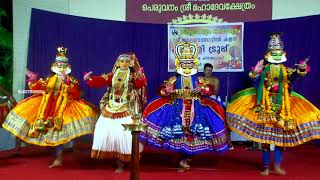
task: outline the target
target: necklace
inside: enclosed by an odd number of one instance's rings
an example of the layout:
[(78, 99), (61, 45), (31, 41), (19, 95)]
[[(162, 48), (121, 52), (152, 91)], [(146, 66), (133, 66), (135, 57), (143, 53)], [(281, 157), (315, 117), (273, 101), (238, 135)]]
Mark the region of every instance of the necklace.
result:
[(118, 110), (124, 106), (127, 102), (128, 86), (130, 78), (130, 70), (123, 70), (117, 69), (112, 79), (112, 86), (111, 91), (109, 95), (109, 100), (108, 105), (109, 103), (109, 108), (114, 111)]
[(280, 71), (281, 67), (280, 65), (276, 65), (272, 64), (270, 70), (270, 76), (272, 84), (272, 86), (278, 86), (279, 82)]
[(192, 89), (191, 77), (183, 77), (182, 75), (182, 85), (184, 89)]
[(120, 90), (125, 82), (124, 81), (126, 80), (129, 73), (128, 72), (124, 72), (120, 71), (121, 72), (117, 73), (116, 78), (115, 76), (114, 80), (115, 78), (114, 87), (116, 90)]

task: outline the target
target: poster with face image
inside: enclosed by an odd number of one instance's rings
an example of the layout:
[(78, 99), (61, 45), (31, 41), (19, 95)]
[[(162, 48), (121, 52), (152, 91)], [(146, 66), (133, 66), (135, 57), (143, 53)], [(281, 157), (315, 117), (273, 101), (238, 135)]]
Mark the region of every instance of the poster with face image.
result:
[(199, 48), (198, 63), (198, 70), (203, 73), (203, 68), (204, 64), (209, 63), (213, 65), (213, 71), (218, 72), (238, 72), (243, 71), (243, 33), (244, 23), (221, 23), (219, 24), (204, 24), (182, 25), (168, 25), (168, 72), (175, 72), (175, 56), (173, 51), (174, 45), (178, 42), (193, 42), (197, 43)]

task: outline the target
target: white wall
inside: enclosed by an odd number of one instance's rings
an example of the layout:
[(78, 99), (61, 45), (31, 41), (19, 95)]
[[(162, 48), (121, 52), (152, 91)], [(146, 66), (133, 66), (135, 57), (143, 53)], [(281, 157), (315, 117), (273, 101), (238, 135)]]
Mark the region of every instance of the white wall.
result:
[(27, 60), (27, 52), (31, 12), (31, 8), (35, 8), (40, 9), (67, 14), (95, 18), (114, 20), (125, 21), (125, 4), (126, 0), (13, 0), (13, 31), (14, 57), (13, 69), (14, 73), (13, 78), (13, 94), (15, 98), (19, 101), (23, 98), (23, 94), (18, 94), (18, 89), (24, 89), (25, 85), (25, 72)]
[(314, 15), (320, 14), (320, 1), (318, 0), (273, 0), (273, 8), (272, 19), (281, 19), (288, 18), (305, 16)]
[(30, 22), (31, 12), (31, 8), (36, 8), (56, 12), (68, 14), (69, 12), (69, 5), (68, 1), (64, 0), (13, 0), (13, 43), (14, 47), (13, 52), (14, 50), (13, 59), (14, 59), (13, 64), (13, 94), (15, 98), (19, 101), (23, 98), (23, 94), (18, 94), (18, 89), (24, 89), (25, 85), (25, 74), (27, 59), (27, 53), (29, 33)]
[(72, 15), (87, 17), (112, 20), (125, 21), (125, 10), (126, 0), (69, 0), (69, 13)]

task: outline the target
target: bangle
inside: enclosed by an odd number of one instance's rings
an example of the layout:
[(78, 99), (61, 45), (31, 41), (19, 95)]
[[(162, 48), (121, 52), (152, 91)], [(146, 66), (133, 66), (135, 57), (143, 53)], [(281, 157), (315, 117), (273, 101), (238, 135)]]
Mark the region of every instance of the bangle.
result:
[(259, 74), (255, 74), (252, 70), (249, 74), (249, 77), (253, 78), (257, 78), (255, 77), (259, 76)]

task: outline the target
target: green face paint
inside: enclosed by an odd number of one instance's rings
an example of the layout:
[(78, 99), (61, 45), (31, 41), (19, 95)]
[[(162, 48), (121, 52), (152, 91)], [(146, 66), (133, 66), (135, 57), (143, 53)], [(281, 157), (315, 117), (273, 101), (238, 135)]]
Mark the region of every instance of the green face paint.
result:
[(271, 54), (272, 58), (276, 61), (280, 61), (283, 55), (283, 51), (281, 50), (274, 50), (276, 51), (272, 51)]

